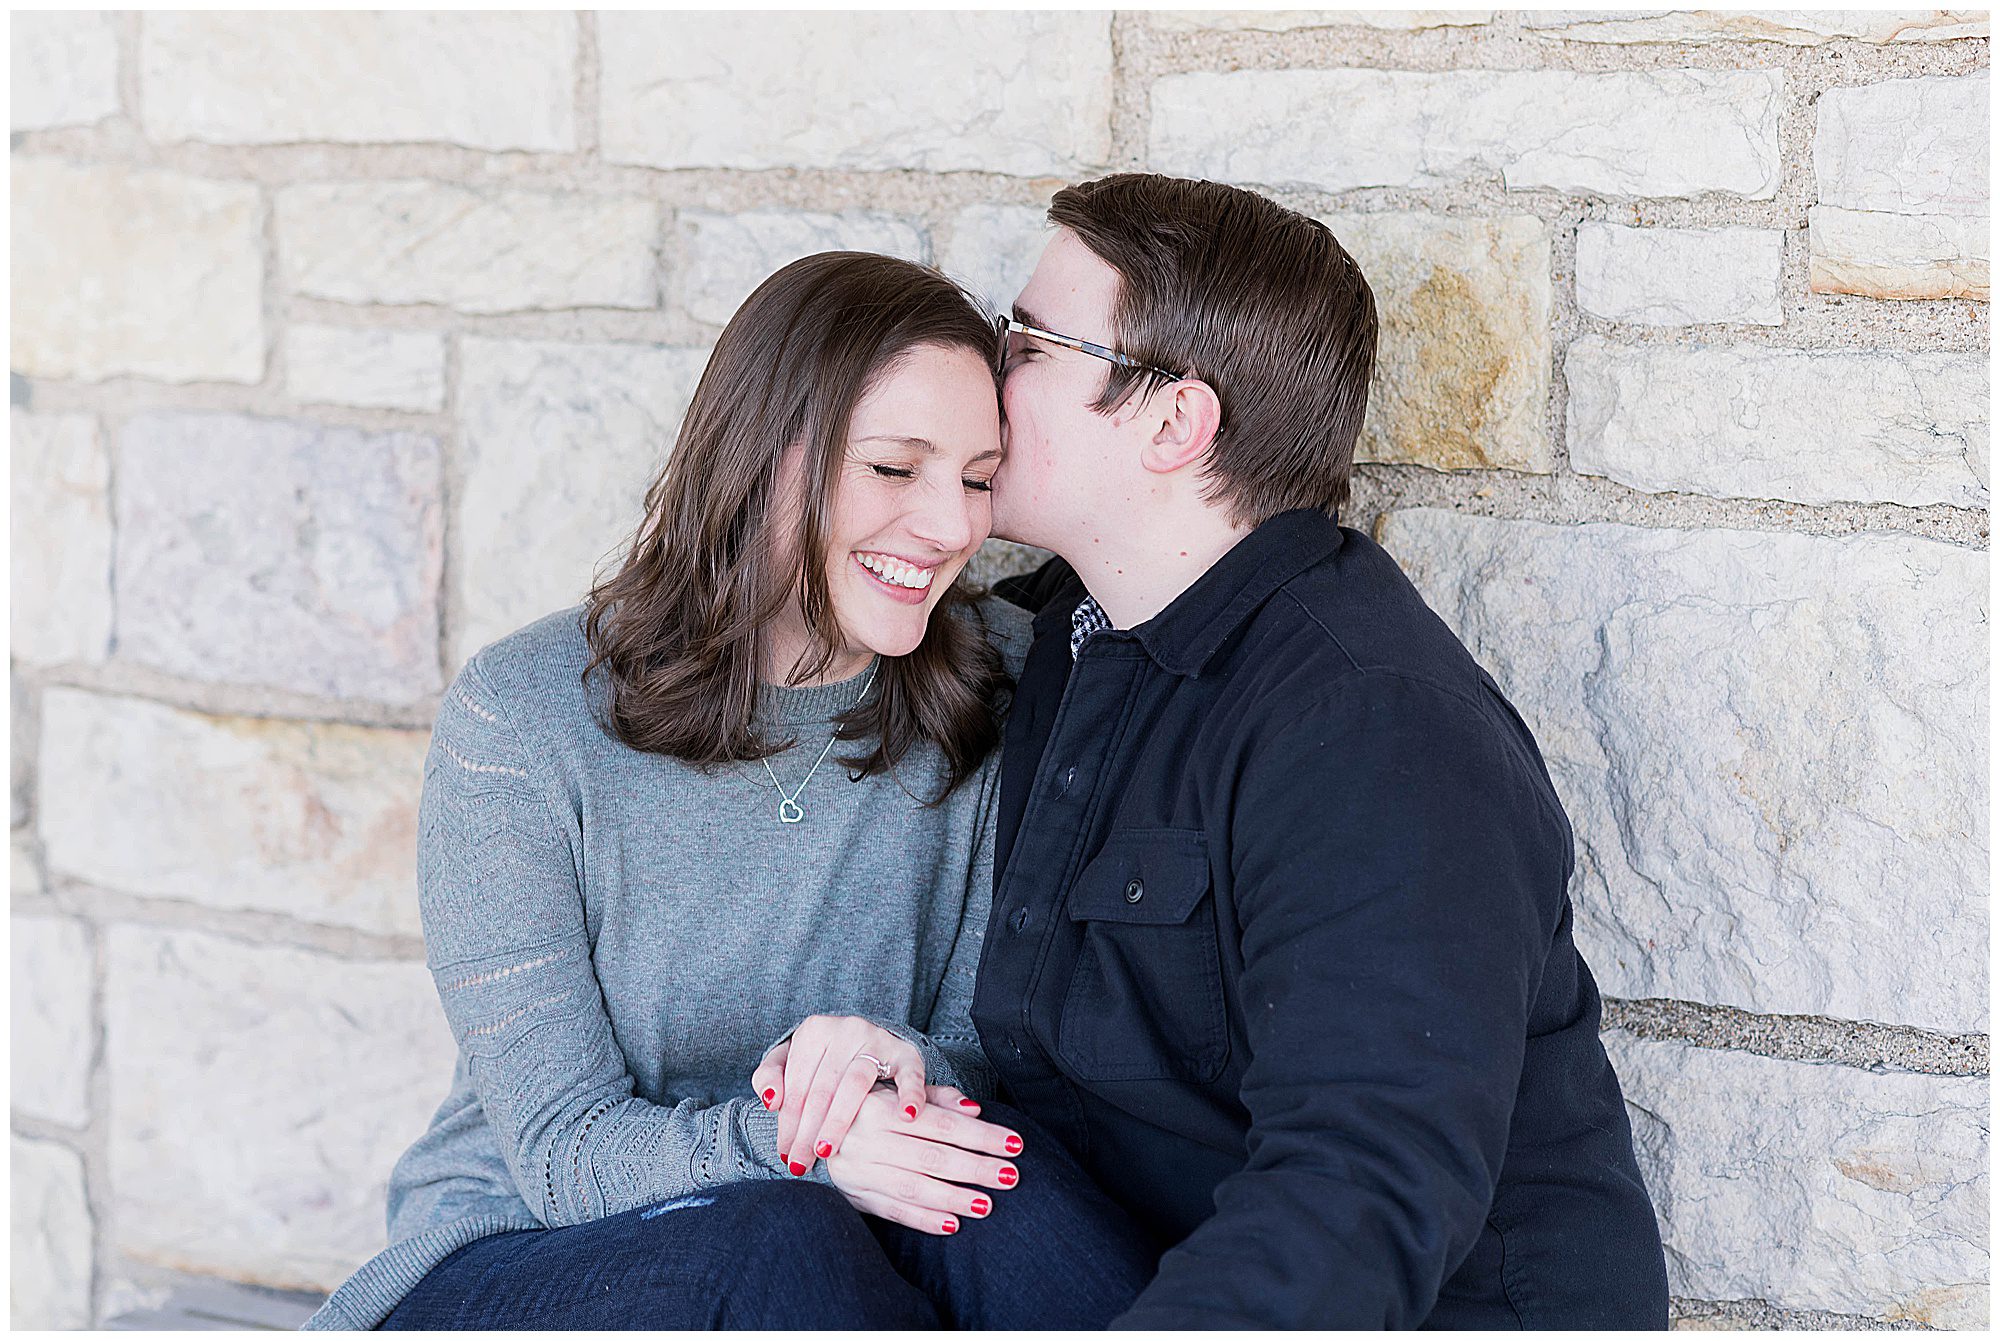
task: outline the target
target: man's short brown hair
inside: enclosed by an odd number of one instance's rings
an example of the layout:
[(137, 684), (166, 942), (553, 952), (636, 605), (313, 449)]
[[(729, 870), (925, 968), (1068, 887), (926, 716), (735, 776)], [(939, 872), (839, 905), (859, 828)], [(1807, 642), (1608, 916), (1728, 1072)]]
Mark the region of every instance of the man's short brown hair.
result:
[[(1285, 510), (1308, 507), (1331, 512), (1345, 503), (1375, 355), (1378, 324), (1373, 297), (1358, 265), (1325, 225), (1249, 191), (1214, 182), (1129, 172), (1067, 187), (1053, 197), (1048, 219), (1073, 233), (1121, 277), (1110, 337), (1121, 351), (1148, 365), (1192, 372), (1212, 387), (1222, 403), (1222, 425), (1204, 469), (1207, 499), (1227, 505), (1232, 522), (1253, 525)], [(1094, 409), (1108, 414), (1138, 385), (1162, 383), (1158, 374), (1114, 366)]]

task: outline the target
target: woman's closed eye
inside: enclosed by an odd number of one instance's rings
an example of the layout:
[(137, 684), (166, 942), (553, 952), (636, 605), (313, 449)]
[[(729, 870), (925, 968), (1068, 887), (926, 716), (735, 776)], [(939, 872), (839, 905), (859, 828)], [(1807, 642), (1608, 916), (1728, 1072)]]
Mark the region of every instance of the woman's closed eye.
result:
[[(906, 481), (915, 478), (917, 472), (910, 469), (875, 464), (870, 467), (880, 477)], [(978, 492), (991, 492), (993, 482), (988, 479), (965, 478), (961, 481), (967, 489)]]

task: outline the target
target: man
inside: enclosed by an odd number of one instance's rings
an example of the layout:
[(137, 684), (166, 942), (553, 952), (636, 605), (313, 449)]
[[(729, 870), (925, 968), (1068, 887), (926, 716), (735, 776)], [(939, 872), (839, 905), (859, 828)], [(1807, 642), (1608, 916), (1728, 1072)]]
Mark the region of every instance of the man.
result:
[(1120, 1327), (1664, 1327), (1665, 1263), (1615, 1078), (1597, 1036), (1600, 998), (1571, 940), (1571, 834), (1530, 733), (1496, 687), (1377, 545), (1330, 517), (1345, 500), (1377, 339), (1373, 298), (1358, 268), (1324, 227), (1248, 191), (1136, 173), (1066, 188), (1049, 209), (1056, 230), (1009, 323), (1003, 393), (1009, 450), (996, 486), (995, 533), (1054, 551), (1059, 560), (1001, 590), (1040, 613), (1007, 731), (996, 890), (973, 1015), (1010, 1098), (1057, 1136), (1165, 1249), (1157, 1274)]

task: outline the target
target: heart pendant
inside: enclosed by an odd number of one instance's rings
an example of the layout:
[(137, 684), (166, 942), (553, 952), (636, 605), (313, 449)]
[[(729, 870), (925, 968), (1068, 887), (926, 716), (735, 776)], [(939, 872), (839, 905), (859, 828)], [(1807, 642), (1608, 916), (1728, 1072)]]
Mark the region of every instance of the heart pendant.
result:
[(780, 813), (781, 822), (788, 824), (794, 824), (800, 822), (804, 817), (804, 813), (801, 807), (794, 801), (790, 799), (785, 799), (781, 802)]

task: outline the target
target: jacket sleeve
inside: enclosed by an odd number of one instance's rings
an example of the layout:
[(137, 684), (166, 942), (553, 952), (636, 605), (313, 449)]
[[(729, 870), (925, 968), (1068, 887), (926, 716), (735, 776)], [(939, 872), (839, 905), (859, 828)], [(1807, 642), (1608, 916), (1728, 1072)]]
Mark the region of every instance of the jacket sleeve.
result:
[(1240, 1091), (1250, 1118), (1245, 1167), (1216, 1186), (1214, 1215), (1164, 1257), (1157, 1277), (1115, 1327), (1398, 1328), (1422, 1324), (1446, 1279), (1474, 1246), (1497, 1186), (1525, 1049), (1528, 1013), (1560, 911), (1570, 852), (1568, 826), (1521, 745), (1484, 706), (1424, 681), (1387, 674), (1355, 674), (1301, 714), (1247, 741), (1234, 782), (1231, 865), (1242, 946), (1241, 1003), (1250, 1052)]
[(787, 1176), (776, 1156), (776, 1117), (749, 1095), (710, 1107), (691, 1100), (667, 1108), (639, 1097), (609, 1020), (590, 952), (576, 859), (555, 807), (555, 793), (474, 659), (445, 692), (426, 761), (418, 837), (419, 895), (428, 964), (473, 1085), (522, 1198), (546, 1227), (573, 1225), (731, 1180)]

